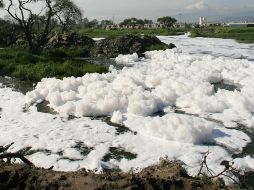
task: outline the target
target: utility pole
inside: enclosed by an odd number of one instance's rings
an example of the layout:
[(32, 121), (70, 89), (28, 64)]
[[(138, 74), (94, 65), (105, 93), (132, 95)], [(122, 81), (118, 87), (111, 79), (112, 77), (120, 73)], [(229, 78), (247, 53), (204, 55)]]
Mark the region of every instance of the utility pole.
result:
[(113, 14), (112, 19), (114, 25), (115, 23), (115, 14)]
[(179, 23), (183, 22), (182, 21), (182, 15), (183, 14), (179, 13)]

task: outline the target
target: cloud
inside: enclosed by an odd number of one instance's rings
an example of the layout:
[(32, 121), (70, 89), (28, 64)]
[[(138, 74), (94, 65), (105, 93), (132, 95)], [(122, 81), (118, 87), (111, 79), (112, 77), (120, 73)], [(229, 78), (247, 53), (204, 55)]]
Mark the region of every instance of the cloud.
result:
[(186, 8), (186, 9), (191, 10), (203, 10), (208, 8), (208, 4), (205, 3), (204, 0), (199, 0), (194, 4), (188, 5)]

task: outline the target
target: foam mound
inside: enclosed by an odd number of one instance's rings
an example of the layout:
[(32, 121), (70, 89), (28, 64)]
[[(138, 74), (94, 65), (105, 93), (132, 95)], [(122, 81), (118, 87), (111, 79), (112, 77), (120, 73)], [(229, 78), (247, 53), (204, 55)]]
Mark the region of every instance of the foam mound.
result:
[[(252, 82), (254, 78), (252, 74), (254, 71), (254, 66), (251, 61), (225, 58), (221, 57), (217, 58), (209, 55), (191, 55), (182, 53), (177, 50), (155, 51), (146, 53), (146, 59), (138, 62), (131, 67), (118, 71), (111, 69), (111, 73), (103, 74), (87, 74), (80, 78), (65, 78), (62, 80), (52, 78), (48, 79), (44, 79), (38, 83), (36, 89), (26, 94), (26, 103), (29, 105), (46, 100), (52, 108), (63, 116), (73, 115), (78, 117), (87, 116), (98, 116), (111, 115), (116, 111), (120, 111), (123, 113), (143, 116), (147, 116), (160, 111), (167, 107), (173, 107), (175, 106), (184, 111), (192, 114), (207, 115), (212, 118), (224, 123), (227, 127), (235, 127), (231, 121), (242, 123), (249, 127), (253, 127), (254, 97), (253, 99), (254, 86)], [(223, 86), (229, 84), (237, 88), (232, 90), (224, 89)], [(221, 83), (223, 84), (220, 88), (215, 86)]]

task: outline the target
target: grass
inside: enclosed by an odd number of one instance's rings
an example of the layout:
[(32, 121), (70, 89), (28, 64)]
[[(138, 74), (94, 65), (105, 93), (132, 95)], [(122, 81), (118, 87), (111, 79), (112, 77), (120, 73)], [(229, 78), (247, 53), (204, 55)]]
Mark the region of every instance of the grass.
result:
[(144, 34), (145, 35), (160, 35), (165, 36), (180, 35), (190, 30), (191, 30), (191, 37), (204, 37), (213, 38), (234, 39), (238, 41), (238, 42), (247, 43), (254, 43), (254, 27), (244, 28), (236, 28), (217, 26), (218, 27), (214, 26), (212, 27), (191, 29), (187, 28), (179, 29), (167, 29), (163, 28), (149, 29), (133, 29), (113, 30), (109, 30), (88, 28), (78, 27), (74, 28), (74, 31), (77, 32), (82, 35), (86, 35), (93, 38), (98, 37), (115, 37), (129, 34), (138, 35)]
[(179, 35), (184, 33), (184, 30), (178, 29), (170, 29), (170, 30), (162, 28), (154, 29), (132, 29), (114, 30), (107, 30), (109, 31), (102, 29), (82, 28), (81, 28), (78, 27), (73, 30), (83, 35), (86, 35), (92, 38), (101, 37), (105, 37), (103, 38), (110, 37), (115, 37), (129, 34), (138, 35), (144, 34), (145, 35), (162, 35), (166, 36), (175, 35)]
[(238, 42), (247, 43), (254, 43), (254, 27), (244, 28), (237, 28), (219, 27), (207, 27), (209, 28), (196, 29), (192, 30), (191, 35), (191, 37), (202, 37), (217, 38), (230, 39), (234, 39), (238, 41)]
[(70, 55), (73, 55), (73, 51), (69, 52), (64, 50), (58, 49), (45, 51), (40, 55), (33, 55), (29, 54), (26, 50), (16, 49), (0, 49), (0, 74), (18, 78), (22, 80), (39, 81), (43, 78), (48, 77), (53, 77), (60, 78), (73, 76), (78, 77), (82, 76), (87, 73), (102, 73), (107, 72), (107, 68), (102, 65), (97, 65), (81, 60), (73, 60)]

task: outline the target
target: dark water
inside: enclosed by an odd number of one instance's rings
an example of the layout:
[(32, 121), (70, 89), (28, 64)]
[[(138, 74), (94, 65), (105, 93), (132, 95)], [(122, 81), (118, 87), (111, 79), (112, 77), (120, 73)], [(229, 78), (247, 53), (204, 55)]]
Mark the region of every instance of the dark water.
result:
[(56, 115), (57, 113), (54, 109), (48, 106), (49, 102), (48, 101), (44, 101), (36, 105), (38, 113), (39, 112), (46, 113), (51, 113), (49, 114)]
[(74, 58), (77, 60), (85, 60), (89, 62), (94, 64), (105, 65), (107, 67), (112, 66), (110, 65), (114, 66), (115, 69), (120, 70), (128, 66), (121, 64), (117, 64), (114, 59), (97, 58), (96, 58)]
[(33, 82), (26, 81), (22, 81), (18, 79), (7, 77), (0, 76), (0, 82), (4, 87), (8, 87), (16, 91), (20, 92), (24, 94), (26, 94), (26, 92), (30, 91), (34, 89), (34, 87), (35, 84), (31, 83)]
[(212, 83), (213, 87), (214, 85), (214, 90), (216, 94), (220, 88), (221, 89), (222, 89), (230, 91), (236, 91), (234, 90), (240, 91), (240, 88), (236, 87), (238, 86), (234, 84), (230, 84), (223, 81), (216, 83)]
[[(254, 129), (247, 129), (244, 125), (240, 124), (238, 124), (239, 129), (246, 133), (251, 139), (251, 143), (250, 143), (245, 147), (243, 149), (242, 153), (236, 154), (235, 154), (231, 157), (236, 158), (242, 158), (248, 155), (250, 155), (253, 159), (254, 157)], [(254, 172), (249, 172), (242, 176), (240, 176), (240, 178), (241, 182), (247, 187), (251, 187), (251, 189), (254, 189)]]
[[(4, 87), (8, 87), (11, 88), (16, 91), (20, 92), (24, 94), (29, 91), (33, 90), (35, 85), (37, 84), (30, 81), (24, 81), (14, 78), (2, 76), (0, 76), (0, 83), (2, 83)], [(75, 59), (85, 60), (91, 63), (96, 64), (104, 65), (108, 68), (111, 64), (112, 65), (118, 70), (119, 70), (126, 66), (121, 64), (115, 64), (117, 63), (113, 60), (115, 59), (96, 58), (77, 58)]]

